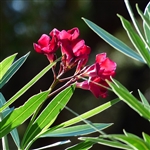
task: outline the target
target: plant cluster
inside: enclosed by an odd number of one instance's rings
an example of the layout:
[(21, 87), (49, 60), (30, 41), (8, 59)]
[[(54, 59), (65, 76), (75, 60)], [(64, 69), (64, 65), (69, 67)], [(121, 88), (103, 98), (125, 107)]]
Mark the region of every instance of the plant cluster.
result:
[[(105, 52), (96, 55), (95, 62), (91, 65), (87, 65), (88, 59), (91, 51), (90, 47), (86, 45), (84, 40), (80, 38), (79, 29), (76, 27), (69, 30), (64, 30), (60, 31), (55, 28), (48, 35), (42, 34), (37, 43), (33, 43), (33, 46), (36, 52), (43, 54), (47, 57), (49, 64), (14, 95), (9, 100), (5, 100), (4, 96), (0, 92), (0, 137), (2, 140), (2, 150), (9, 150), (10, 148), (7, 136), (10, 133), (15, 143), (18, 150), (28, 150), (36, 140), (40, 138), (65, 137), (78, 136), (81, 141), (77, 144), (67, 148), (67, 150), (75, 150), (79, 149), (86, 150), (91, 148), (95, 143), (100, 144), (121, 149), (130, 150), (150, 150), (150, 135), (143, 132), (143, 139), (131, 133), (129, 133), (124, 130), (124, 134), (114, 134), (110, 135), (105, 133), (103, 129), (110, 127), (113, 123), (93, 123), (87, 120), (91, 117), (109, 108), (120, 101), (124, 102), (141, 116), (148, 121), (150, 121), (150, 104), (144, 95), (138, 90), (141, 101), (140, 101), (126, 88), (118, 81), (114, 79), (117, 64), (109, 58)], [(113, 47), (131, 58), (142, 63), (150, 67), (150, 2), (147, 5), (143, 14), (136, 4), (136, 8), (143, 22), (144, 33), (143, 33), (137, 21), (127, 0), (124, 1), (135, 28), (134, 30), (131, 23), (120, 15), (118, 15), (125, 30), (130, 40), (137, 51), (137, 52), (133, 50), (124, 43), (109, 33), (92, 22), (84, 18), (83, 19), (88, 26), (105, 41)], [(91, 91), (96, 98), (103, 98), (107, 97), (107, 91), (110, 90), (116, 94), (117, 98), (95, 108), (79, 115), (66, 106), (77, 87), (78, 88)], [(10, 105), (20, 98), (25, 92), (51, 69), (53, 73), (53, 81), (48, 90), (39, 92), (39, 93), (31, 97), (21, 106), (17, 108), (10, 107)], [(17, 60), (15, 60), (16, 54), (10, 56), (0, 62), (0, 89), (4, 86), (24, 63), (29, 55), (28, 53)], [(58, 116), (64, 108), (65, 108), (75, 115), (75, 117), (58, 125), (53, 125)], [(21, 141), (17, 129), (17, 127), (24, 123), (28, 119), (29, 123), (27, 127), (22, 140)], [(57, 146), (71, 142), (70, 140), (65, 140), (39, 148), (36, 148), (39, 150)], [(82, 137), (95, 132), (101, 133), (98, 137)], [(44, 109), (43, 105), (48, 98), (51, 98), (52, 95), (55, 96)], [(63, 82), (63, 85), (56, 89), (56, 85)], [(75, 125), (76, 123), (81, 122), (85, 123), (81, 125)], [(71, 76), (67, 76), (69, 71), (73, 72)], [(61, 56), (57, 55), (60, 50)]]

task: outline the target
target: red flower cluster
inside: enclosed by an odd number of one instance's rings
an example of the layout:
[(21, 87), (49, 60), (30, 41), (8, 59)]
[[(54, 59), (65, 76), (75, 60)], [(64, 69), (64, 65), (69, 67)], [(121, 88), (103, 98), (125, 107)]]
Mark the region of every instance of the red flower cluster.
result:
[(80, 83), (77, 83), (77, 87), (87, 90), (90, 90), (95, 96), (95, 97), (99, 98), (100, 96), (104, 98), (107, 96), (107, 89), (106, 89), (108, 86), (107, 82), (105, 81), (106, 79), (110, 80), (110, 77), (115, 75), (116, 65), (116, 63), (111, 60), (110, 59), (106, 57), (106, 53), (103, 53), (96, 55), (96, 59), (95, 63), (87, 68), (82, 75), (82, 77), (89, 77), (89, 80), (84, 81)]
[[(79, 30), (78, 28), (74, 28), (68, 31), (64, 30), (60, 31), (56, 29), (54, 29), (50, 32), (49, 36), (45, 34), (42, 35), (38, 41), (38, 44), (34, 43), (33, 45), (36, 52), (45, 54), (50, 62), (53, 62), (56, 58), (56, 52), (60, 47), (62, 55), (62, 60), (60, 64), (61, 66), (59, 75), (72, 68), (76, 66), (75, 81), (78, 88), (83, 88), (81, 89), (90, 90), (98, 99), (101, 95), (103, 98), (107, 96), (107, 89), (108, 85), (106, 81), (105, 82), (106, 79), (111, 80), (110, 77), (115, 75), (116, 65), (116, 63), (106, 57), (106, 53), (104, 53), (96, 55), (96, 60), (94, 64), (88, 67), (83, 67), (86, 65), (91, 49), (86, 45), (84, 40), (79, 38)], [(81, 82), (76, 82), (79, 78), (83, 78), (84, 77), (88, 78), (88, 80)]]
[(53, 29), (50, 33), (51, 39), (48, 35), (44, 34), (42, 35), (38, 41), (38, 44), (34, 43), (33, 45), (36, 52), (45, 54), (52, 63), (56, 58), (54, 57), (55, 55), (56, 50), (60, 47), (61, 48), (62, 56), (62, 64), (65, 70), (66, 69), (70, 69), (77, 65), (78, 63), (78, 68), (80, 69), (87, 63), (88, 57), (90, 53), (90, 47), (86, 46), (84, 40), (79, 38), (79, 32), (78, 28), (73, 28), (73, 29), (66, 31), (64, 30), (60, 31), (56, 29)]

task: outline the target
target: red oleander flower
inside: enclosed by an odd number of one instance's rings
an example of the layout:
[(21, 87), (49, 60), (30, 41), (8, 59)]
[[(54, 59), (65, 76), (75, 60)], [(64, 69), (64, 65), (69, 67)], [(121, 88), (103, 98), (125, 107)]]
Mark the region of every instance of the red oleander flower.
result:
[(106, 57), (106, 53), (104, 53), (96, 55), (96, 59), (95, 63), (87, 68), (82, 75), (84, 77), (89, 77), (89, 79), (85, 81), (78, 83), (77, 81), (77, 87), (87, 90), (89, 90), (93, 93), (96, 98), (99, 98), (100, 96), (104, 98), (107, 96), (107, 89), (108, 85), (106, 81), (105, 81), (106, 79), (111, 80), (110, 77), (115, 75), (116, 66), (117, 66), (115, 62)]
[(50, 32), (51, 38), (47, 35), (45, 34), (42, 35), (38, 41), (38, 44), (34, 43), (33, 42), (33, 46), (36, 52), (40, 53), (45, 54), (50, 62), (53, 62), (55, 59), (55, 53), (59, 46), (58, 44), (58, 40), (57, 36), (58, 37), (57, 35), (59, 34), (59, 31), (56, 29), (54, 29)]
[(85, 45), (85, 41), (79, 38), (79, 32), (78, 28), (74, 28), (72, 29), (67, 31), (63, 30), (59, 33), (59, 40), (61, 48), (61, 51), (63, 56), (62, 61), (63, 65), (66, 69), (71, 68), (72, 68), (77, 65), (78, 65), (77, 68), (79, 70), (87, 63), (88, 57), (91, 50), (89, 49), (91, 48)]

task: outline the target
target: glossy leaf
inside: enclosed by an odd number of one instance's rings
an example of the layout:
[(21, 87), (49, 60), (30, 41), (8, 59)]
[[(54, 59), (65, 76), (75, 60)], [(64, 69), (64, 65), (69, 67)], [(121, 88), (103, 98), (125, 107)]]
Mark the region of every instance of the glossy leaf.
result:
[(126, 150), (132, 150), (132, 148), (131, 147), (116, 140), (116, 141), (107, 140), (100, 137), (92, 138), (94, 137), (81, 137), (78, 139), (83, 140), (85, 140), (90, 142), (97, 143), (103, 145), (112, 147)]
[(143, 42), (144, 43), (146, 48), (150, 49), (150, 48), (146, 41), (142, 31), (141, 30), (139, 24), (136, 19), (135, 20), (134, 14), (128, 0), (124, 0), (126, 7), (130, 16), (134, 26), (140, 38)]
[(0, 83), (1, 85), (1, 80), (2, 78), (8, 70), (13, 62), (17, 54), (18, 53), (14, 54), (8, 57), (1, 62), (0, 63)]
[(48, 69), (50, 69), (55, 65), (58, 60), (56, 61), (55, 62), (50, 64), (46, 67), (39, 73), (29, 82), (21, 89), (13, 96), (8, 100), (4, 106), (0, 108), (0, 112), (1, 112), (5, 109), (15, 101), (22, 95), (33, 85), (47, 72), (50, 70)]
[(125, 90), (123, 90), (125, 89), (121, 87), (124, 85), (118, 87), (116, 84), (116, 83), (115, 79), (112, 79), (113, 83), (112, 83), (108, 81), (107, 82), (112, 89), (115, 94), (123, 101), (127, 104), (134, 110), (138, 113), (143, 117), (149, 120), (150, 120), (150, 113), (148, 109), (144, 107), (142, 103), (135, 98), (129, 91)]
[(27, 120), (34, 112), (37, 108), (38, 107), (42, 104), (45, 99), (47, 98), (49, 91), (45, 91), (47, 92), (42, 92), (38, 94), (31, 97), (24, 105), (20, 107), (15, 109), (12, 113), (6, 116), (2, 121), (1, 123), (0, 121), (0, 133), (1, 131), (0, 137), (2, 137), (7, 134), (15, 128)]
[(45, 149), (58, 146), (72, 142), (69, 140), (64, 140), (66, 141), (62, 141), (51, 144), (46, 146), (35, 149), (31, 149), (34, 150), (45, 150)]
[(0, 81), (0, 88), (2, 88), (10, 79), (17, 71), (23, 64), (29, 55), (31, 53), (27, 53), (27, 54), (23, 56), (19, 59), (14, 62), (10, 67), (6, 73)]
[[(41, 137), (71, 137), (71, 136), (81, 136), (81, 135), (87, 135), (87, 134), (90, 134), (98, 131), (97, 130), (102, 130), (109, 127), (109, 126), (113, 125), (109, 123), (109, 124), (105, 124), (105, 123), (92, 123), (92, 124), (95, 128), (93, 128), (87, 124), (84, 124), (84, 125), (76, 125), (76, 126), (72, 126), (67, 128), (61, 128), (61, 129), (58, 129), (53, 131), (49, 131), (49, 132), (44, 133)], [(94, 129), (96, 128), (97, 130)]]
[(88, 150), (93, 146), (94, 142), (86, 141), (82, 141), (84, 142), (81, 142), (77, 144), (67, 148), (64, 150)]
[[(15, 129), (17, 128), (13, 129), (10, 133), (17, 147), (20, 148), (20, 141), (17, 129)], [(2, 117), (4, 118), (11, 113), (14, 109), (15, 108), (9, 108), (9, 107), (5, 109), (2, 113)], [(6, 101), (2, 93), (0, 93), (0, 107), (2, 107), (5, 103)]]
[(150, 105), (148, 101), (145, 97), (140, 91), (141, 90), (138, 90), (140, 97), (145, 108), (146, 107), (150, 112)]
[[(143, 26), (146, 38), (147, 41), (150, 45), (150, 30), (146, 22), (143, 22)], [(146, 7), (144, 11), (144, 16), (148, 18), (149, 22), (150, 20), (150, 2), (149, 2)]]
[(136, 136), (128, 136), (120, 134), (114, 134), (112, 135), (104, 135), (103, 137), (111, 139), (119, 140), (120, 141), (131, 147), (132, 149), (137, 150), (149, 150), (149, 147), (147, 143), (145, 142), (140, 138)]
[[(149, 32), (150, 30), (150, 16), (149, 14), (149, 18), (145, 15), (143, 13), (139, 8), (137, 3), (136, 5), (136, 10), (137, 8), (138, 13), (141, 17), (143, 21), (143, 23), (147, 26), (148, 30)], [(150, 14), (150, 9), (148, 10), (149, 12)], [(149, 44), (150, 44), (150, 43), (149, 42)]]
[(142, 40), (137, 34), (134, 30), (129, 22), (130, 21), (128, 21), (124, 18), (122, 16), (118, 15), (122, 23), (122, 24), (128, 35), (128, 36), (130, 39), (132, 43), (142, 58), (143, 58), (144, 62), (148, 64), (149, 67), (150, 65), (150, 54), (148, 50)]
[(99, 113), (104, 111), (105, 110), (109, 108), (120, 101), (119, 99), (115, 99), (113, 100), (108, 102), (89, 111), (78, 116), (62, 123), (61, 124), (56, 126), (53, 128), (52, 128), (48, 130), (53, 130), (57, 128), (60, 128), (70, 126), (82, 121), (84, 121), (84, 119), (87, 119), (93, 116), (94, 116)]
[(22, 142), (22, 147), (24, 147), (39, 134), (43, 131), (50, 127), (55, 120), (59, 114), (63, 109), (70, 99), (73, 94), (75, 89), (75, 85), (71, 85), (62, 91), (57, 95), (56, 96), (47, 106), (41, 113), (31, 126), (26, 133)]
[(148, 145), (150, 149), (150, 135), (147, 134), (143, 132), (142, 134), (145, 142), (148, 144)]
[(87, 19), (83, 18), (83, 19), (88, 26), (99, 36), (110, 45), (114, 48), (126, 55), (132, 58), (141, 62), (144, 62), (140, 55), (139, 55), (133, 50), (124, 43), (112, 35), (110, 34), (106, 31), (98, 26), (94, 23), (90, 21)]

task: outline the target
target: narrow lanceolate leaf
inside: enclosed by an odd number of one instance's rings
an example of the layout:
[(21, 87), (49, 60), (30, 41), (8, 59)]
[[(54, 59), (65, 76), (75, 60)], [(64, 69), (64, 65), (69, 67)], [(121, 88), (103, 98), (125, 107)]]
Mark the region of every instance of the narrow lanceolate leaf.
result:
[(134, 136), (128, 136), (120, 134), (116, 134), (112, 135), (104, 135), (103, 137), (111, 139), (114, 139), (119, 140), (119, 141), (124, 143), (129, 146), (134, 150), (149, 150), (149, 147), (146, 142), (141, 139), (141, 138)]
[[(15, 129), (17, 128), (13, 129), (10, 133), (17, 147), (20, 148), (20, 141), (17, 129)], [(3, 111), (1, 116), (3, 117), (1, 118), (4, 118), (11, 113), (14, 109), (15, 108), (8, 108), (10, 107), (7, 108)], [(2, 107), (6, 102), (6, 101), (2, 93), (0, 91), (0, 107)]]
[(145, 97), (140, 91), (141, 90), (138, 90), (140, 97), (145, 108), (146, 107), (150, 112), (150, 105), (148, 101)]
[(149, 46), (146, 41), (141, 29), (137, 20), (135, 19), (134, 14), (128, 0), (124, 0), (126, 7), (130, 16), (134, 26), (139, 36), (143, 42), (145, 44), (146, 48), (150, 49)]
[[(136, 4), (136, 8), (138, 12), (138, 13), (141, 17), (143, 21), (143, 22), (147, 27), (150, 32), (150, 18), (146, 18), (148, 17), (144, 15), (143, 12), (139, 9), (138, 4)], [(150, 9), (149, 12), (150, 14)], [(150, 44), (150, 43), (149, 42), (149, 44)]]
[(68, 102), (73, 94), (75, 89), (75, 85), (71, 85), (58, 94), (47, 106), (41, 113), (31, 126), (26, 133), (22, 142), (22, 148), (29, 142), (35, 138), (38, 134), (43, 131), (50, 127), (57, 117), (61, 111), (65, 106)]
[(131, 147), (116, 140), (116, 141), (107, 140), (100, 137), (95, 138), (89, 137), (81, 137), (78, 139), (83, 140), (85, 140), (91, 142), (96, 143), (107, 146), (121, 149), (126, 150), (132, 150), (132, 148)]
[(31, 53), (27, 53), (27, 54), (23, 56), (14, 62), (10, 67), (6, 73), (0, 81), (0, 88), (2, 88), (10, 79), (17, 71), (23, 64), (29, 55)]
[(125, 89), (121, 87), (124, 85), (118, 87), (116, 84), (115, 80), (113, 79), (112, 79), (114, 83), (109, 82), (109, 81), (107, 82), (112, 89), (115, 94), (123, 101), (127, 104), (134, 110), (138, 113), (143, 117), (149, 120), (150, 120), (150, 111), (146, 108), (145, 108), (143, 104), (134, 97), (129, 91), (125, 90), (123, 90)]
[(148, 145), (150, 149), (150, 135), (147, 134), (143, 132), (142, 134), (145, 142), (148, 144)]
[(84, 142), (81, 142), (77, 144), (67, 148), (64, 150), (88, 150), (93, 146), (94, 142), (86, 141), (82, 141)]
[(29, 82), (21, 89), (12, 97), (8, 100), (4, 106), (0, 108), (0, 112), (1, 112), (5, 109), (15, 101), (22, 95), (33, 85), (47, 72), (50, 70), (48, 69), (51, 69), (56, 63), (59, 59), (54, 62), (50, 64), (46, 67), (39, 73)]
[(2, 78), (10, 67), (14, 60), (17, 54), (14, 54), (10, 56), (5, 59), (1, 62), (0, 63), (0, 83), (1, 85), (1, 80)]
[(139, 55), (133, 50), (124, 43), (112, 35), (110, 34), (106, 31), (95, 24), (87, 19), (83, 18), (83, 19), (88, 26), (99, 36), (110, 45), (114, 48), (128, 56), (132, 58), (141, 62), (144, 62), (140, 55)]
[(144, 62), (148, 64), (149, 67), (150, 65), (150, 54), (148, 50), (146, 45), (144, 44), (142, 40), (137, 34), (134, 30), (129, 22), (130, 21), (128, 21), (124, 18), (122, 16), (118, 15), (122, 23), (122, 24), (128, 35), (128, 36), (130, 39), (132, 43), (142, 58), (143, 58)]
[(38, 94), (33, 96), (22, 106), (18, 108), (17, 108), (11, 113), (5, 117), (2, 121), (1, 123), (0, 121), (0, 128), (1, 126), (0, 130), (1, 134), (0, 133), (0, 138), (7, 134), (11, 131), (16, 127), (18, 126), (27, 120), (33, 113), (37, 108), (38, 107), (42, 104), (43, 101), (47, 98), (49, 91), (45, 91), (47, 92), (42, 92)]
[[(109, 108), (120, 101), (119, 99), (115, 99), (111, 101), (106, 103), (91, 110), (76, 117), (60, 124), (60, 125), (54, 127), (54, 129), (59, 128), (70, 126), (82, 121), (84, 121), (84, 120), (96, 115), (101, 112), (102, 112), (107, 109)], [(49, 129), (52, 130), (53, 130), (53, 128)]]
[(64, 140), (66, 141), (62, 141), (58, 142), (45, 146), (39, 148), (33, 149), (31, 150), (43, 150), (54, 147), (58, 146), (72, 142), (69, 140)]
[[(150, 30), (146, 22), (144, 20), (143, 25), (144, 31), (146, 38), (147, 42), (150, 44)], [(144, 11), (144, 16), (148, 18), (149, 22), (150, 20), (150, 2), (149, 2), (146, 7)]]
[[(93, 128), (87, 124), (82, 125), (78, 125), (66, 128), (62, 128), (52, 131), (48, 131), (41, 135), (40, 137), (67, 137), (76, 136), (80, 136), (90, 134), (96, 132), (97, 132), (98, 129), (99, 130), (102, 130), (112, 125), (113, 124), (108, 123), (110, 124), (100, 123), (93, 123), (92, 125), (95, 127)], [(97, 131), (96, 129), (95, 131), (95, 129), (96, 127)]]

